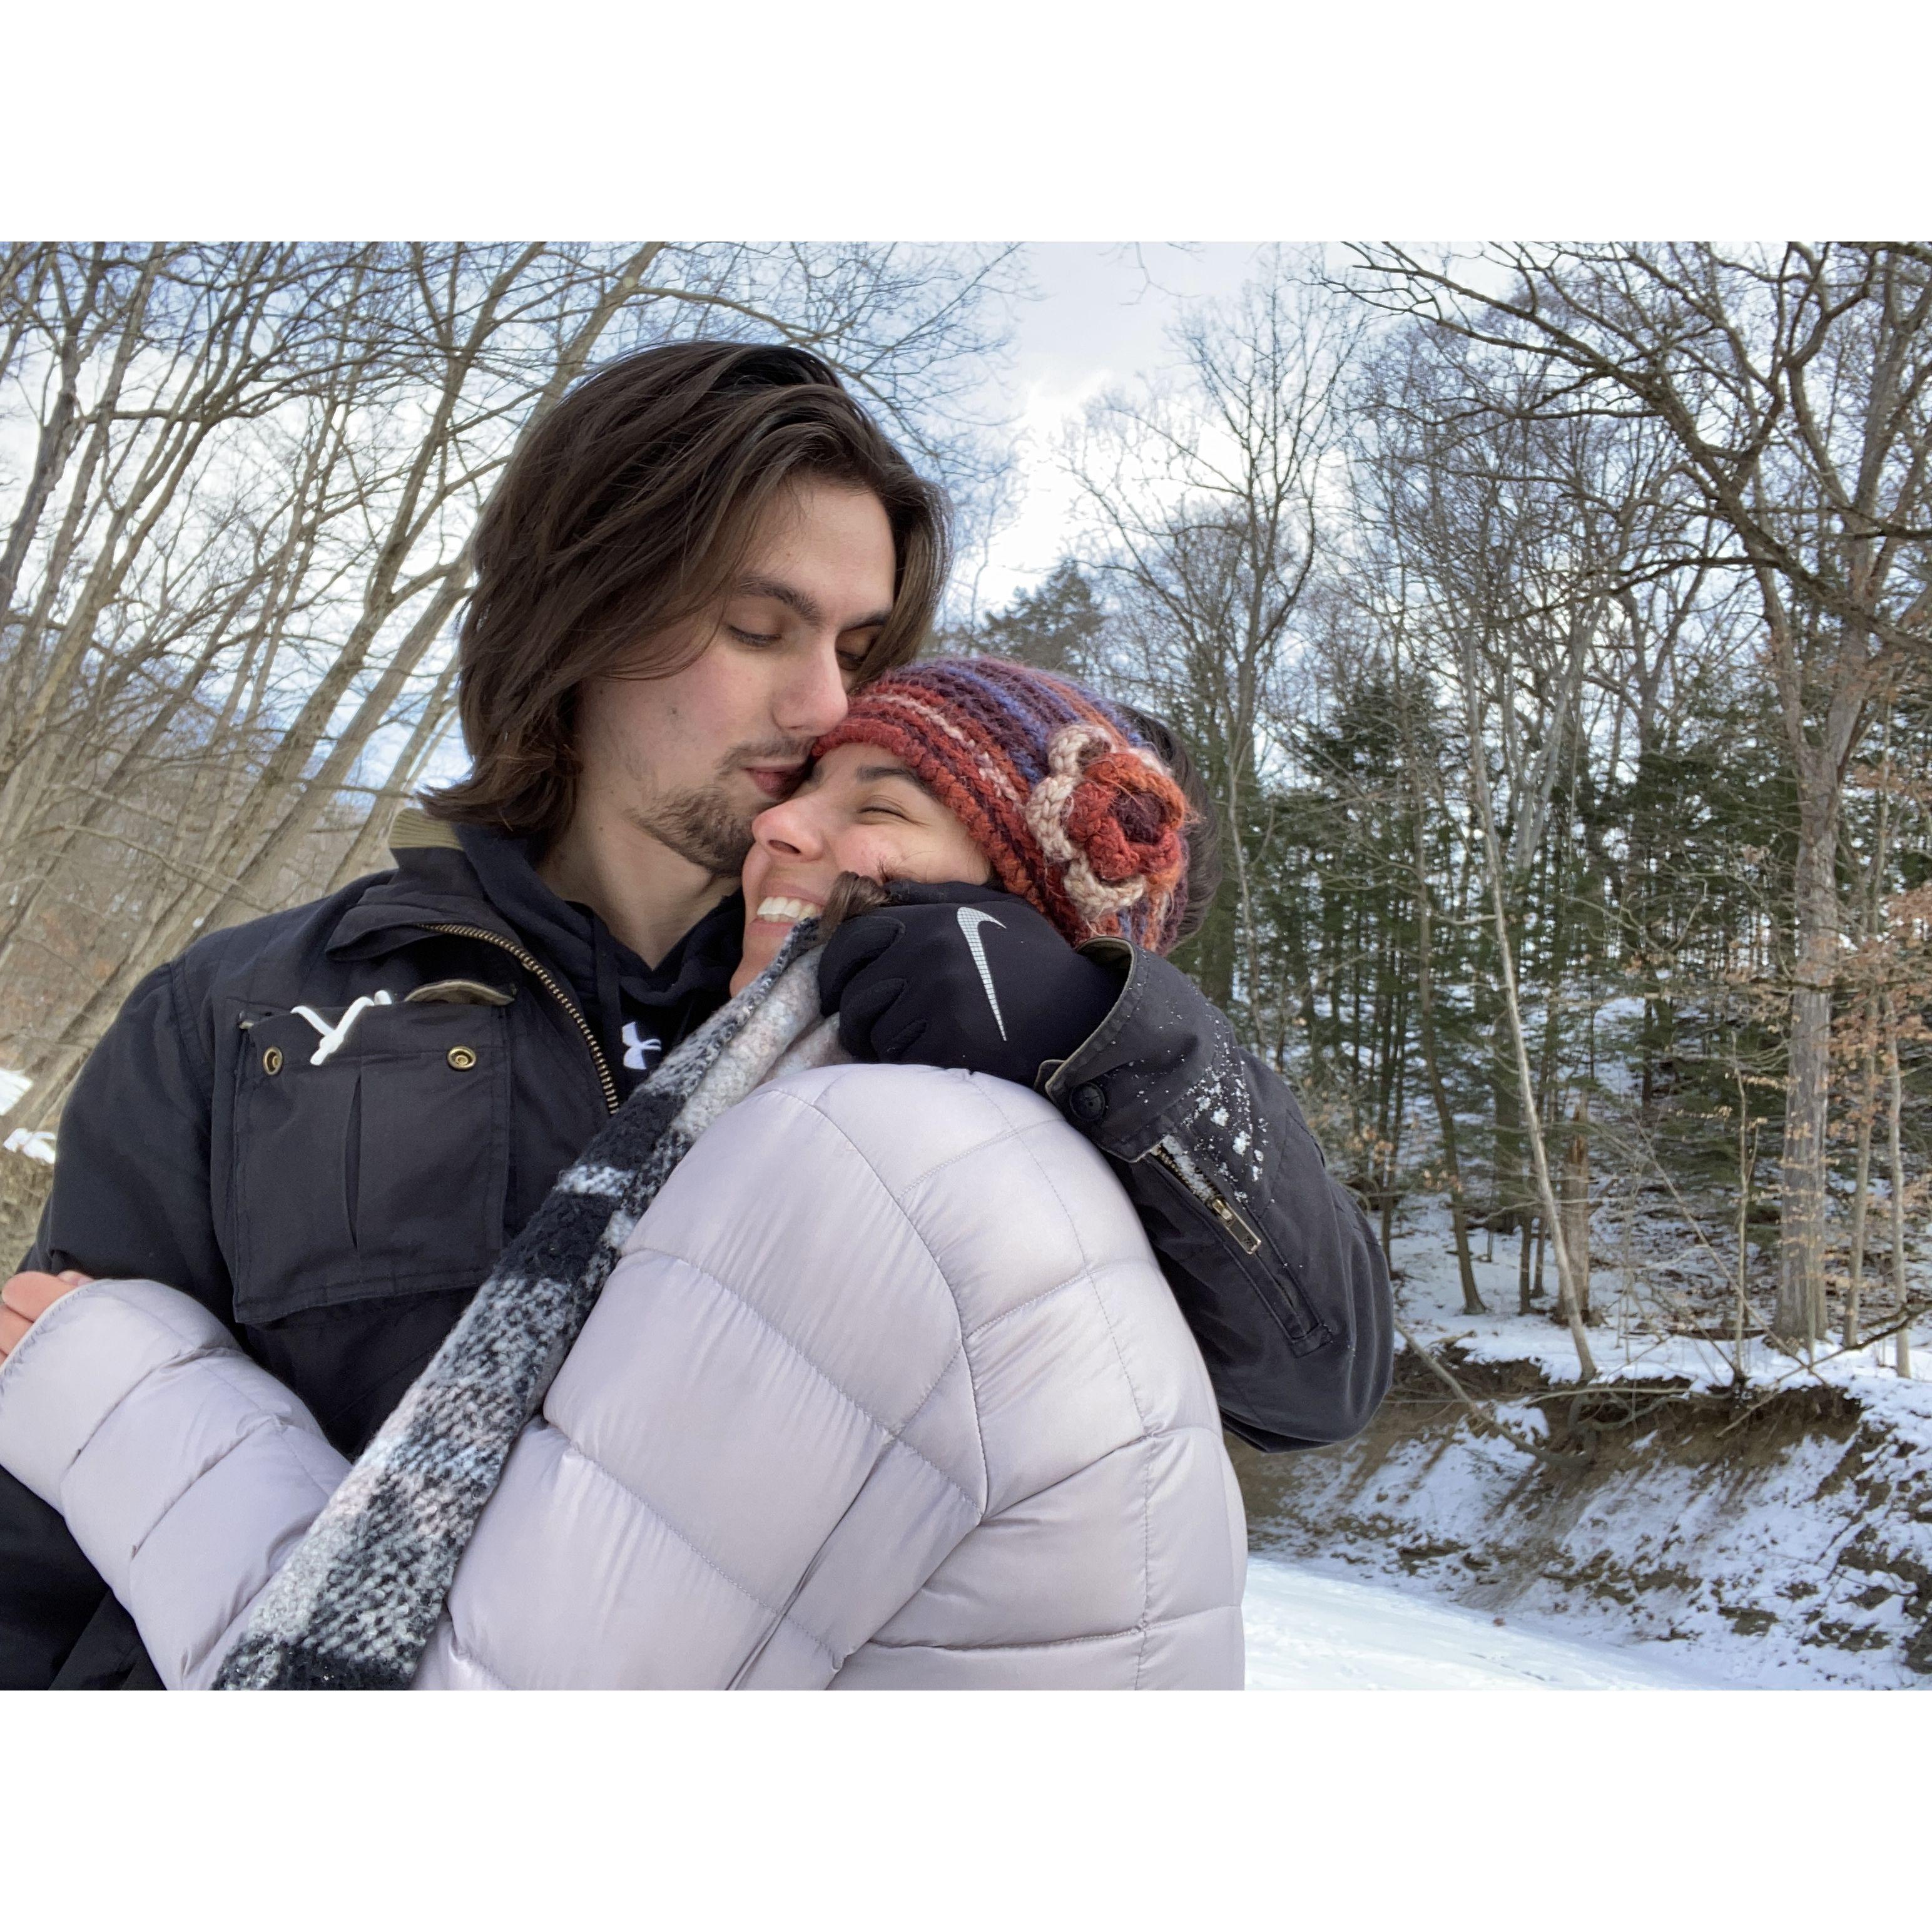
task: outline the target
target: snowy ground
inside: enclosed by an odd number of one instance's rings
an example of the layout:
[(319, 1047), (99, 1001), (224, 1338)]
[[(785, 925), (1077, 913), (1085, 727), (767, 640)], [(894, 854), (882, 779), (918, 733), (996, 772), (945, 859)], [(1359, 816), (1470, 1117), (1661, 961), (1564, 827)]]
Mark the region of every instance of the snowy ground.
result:
[(1247, 1645), (1247, 1688), (1251, 1690), (1689, 1689), (1724, 1688), (1726, 1680), (1701, 1675), (1675, 1659), (1654, 1656), (1649, 1647), (1581, 1642), (1536, 1632), (1514, 1622), (1436, 1601), (1414, 1592), (1328, 1574), (1311, 1566), (1257, 1555), (1250, 1558), (1244, 1610)]
[[(1500, 1406), (1517, 1440), (1477, 1434), (1435, 1400), (1394, 1403), (1367, 1436), (1330, 1451), (1241, 1463), (1256, 1564), (1250, 1592), (1256, 1684), (1281, 1671), (1342, 1673), (1324, 1681), (1454, 1682), (1505, 1682), (1526, 1666), (1520, 1636), (1550, 1670), (1571, 1667), (1598, 1684), (1640, 1681), (1756, 1688), (1932, 1688), (1924, 1670), (1926, 1579), (1932, 1574), (1932, 1322), (1915, 1333), (1911, 1378), (1897, 1374), (1893, 1342), (1798, 1362), (1760, 1340), (1747, 1341), (1740, 1414), (1657, 1407), (1583, 1476), (1555, 1478), (1518, 1444), (1549, 1432), (1533, 1388)], [(1535, 1363), (1555, 1384), (1574, 1382), (1578, 1366), (1566, 1330), (1541, 1316), (1517, 1316), (1514, 1242), (1498, 1240), (1496, 1262), (1478, 1270), (1489, 1314), (1465, 1316), (1444, 1217), (1429, 1210), (1394, 1244), (1402, 1318), (1420, 1340), (1466, 1363)], [(1720, 1390), (1733, 1380), (1727, 1348), (1692, 1334), (1646, 1332), (1660, 1303), (1642, 1290), (1640, 1262), (1593, 1270), (1593, 1298), (1610, 1319), (1589, 1333), (1600, 1379)], [(1762, 1412), (1764, 1422), (1726, 1448), (1724, 1438)]]

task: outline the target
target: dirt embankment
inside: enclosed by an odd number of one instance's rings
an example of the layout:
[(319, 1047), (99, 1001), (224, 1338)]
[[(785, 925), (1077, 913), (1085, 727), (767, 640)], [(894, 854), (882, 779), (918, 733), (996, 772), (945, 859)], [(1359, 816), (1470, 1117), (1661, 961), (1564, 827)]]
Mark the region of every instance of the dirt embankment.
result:
[(1389, 1400), (1365, 1436), (1339, 1448), (1280, 1458), (1234, 1448), (1255, 1547), (1336, 1559), (1496, 1613), (1520, 1610), (1602, 1634), (1690, 1642), (1723, 1673), (1760, 1683), (1924, 1684), (1932, 1674), (1932, 1389), (1883, 1383), (1862, 1394), (1815, 1385), (1731, 1396), (1660, 1382), (1579, 1399), (1552, 1389), (1532, 1364), (1450, 1361), (1463, 1389), (1546, 1453), (1543, 1458), (1478, 1426), (1418, 1359), (1404, 1351)]

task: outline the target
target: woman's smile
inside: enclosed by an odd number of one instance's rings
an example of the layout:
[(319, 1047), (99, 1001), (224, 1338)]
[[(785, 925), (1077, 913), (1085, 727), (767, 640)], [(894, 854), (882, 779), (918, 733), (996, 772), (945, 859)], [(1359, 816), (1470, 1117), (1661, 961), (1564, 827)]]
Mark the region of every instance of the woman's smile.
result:
[(787, 931), (802, 919), (818, 915), (823, 909), (823, 902), (817, 898), (781, 894), (769, 894), (761, 899), (751, 915), (751, 923), (770, 925)]
[(878, 880), (980, 883), (991, 877), (991, 864), (957, 818), (910, 772), (874, 746), (854, 742), (837, 746), (818, 762), (793, 795), (760, 814), (752, 824), (754, 845), (742, 873), (747, 910), (742, 961), (730, 991), (738, 992), (768, 965), (797, 921), (820, 913), (840, 874), (849, 872)]

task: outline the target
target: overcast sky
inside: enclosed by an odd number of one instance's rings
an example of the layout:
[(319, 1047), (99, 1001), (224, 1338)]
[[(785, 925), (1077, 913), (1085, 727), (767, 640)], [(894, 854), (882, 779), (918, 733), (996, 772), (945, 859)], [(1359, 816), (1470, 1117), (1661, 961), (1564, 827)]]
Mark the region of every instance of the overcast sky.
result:
[[(1237, 294), (1250, 269), (1258, 244), (1217, 243), (1186, 247), (1156, 243), (1135, 245), (1097, 243), (1029, 244), (1030, 278), (1040, 298), (1019, 304), (1014, 355), (992, 400), (1014, 419), (1019, 434), (1019, 496), (1012, 520), (995, 536), (976, 584), (960, 584), (983, 608), (998, 608), (1048, 571), (1064, 550), (1071, 494), (1053, 466), (1053, 446), (1059, 428), (1102, 387), (1154, 372), (1173, 359), (1162, 333), (1183, 302)], [(969, 556), (961, 561), (969, 574), (978, 560)]]

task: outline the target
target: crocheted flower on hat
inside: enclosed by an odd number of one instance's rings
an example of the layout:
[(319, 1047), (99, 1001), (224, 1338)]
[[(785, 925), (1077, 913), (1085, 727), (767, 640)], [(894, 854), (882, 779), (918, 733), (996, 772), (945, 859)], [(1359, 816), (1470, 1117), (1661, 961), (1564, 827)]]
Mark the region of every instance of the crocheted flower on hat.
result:
[(1082, 918), (1097, 933), (1118, 933), (1121, 914), (1147, 900), (1145, 925), (1163, 928), (1185, 870), (1186, 801), (1179, 787), (1154, 754), (1092, 724), (1076, 722), (1055, 734), (1048, 746), (1049, 773), (1034, 788), (1025, 808), (1026, 823), (1048, 858), (1064, 867), (1065, 889)]

